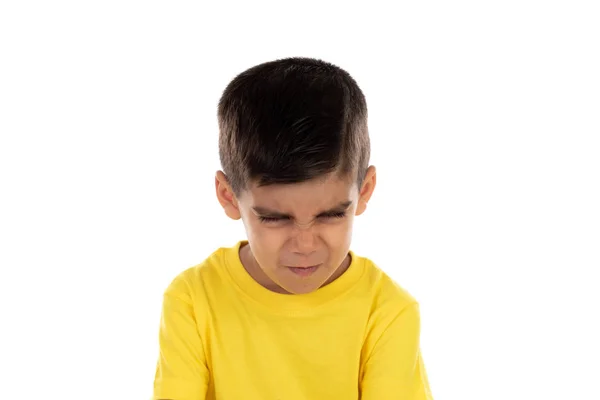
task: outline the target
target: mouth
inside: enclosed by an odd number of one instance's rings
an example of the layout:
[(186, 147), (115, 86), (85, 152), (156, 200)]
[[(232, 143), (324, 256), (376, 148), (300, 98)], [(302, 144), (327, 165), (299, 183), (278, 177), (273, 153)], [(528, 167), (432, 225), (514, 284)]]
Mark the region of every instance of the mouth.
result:
[(317, 264), (317, 265), (301, 267), (294, 267), (288, 266), (287, 268), (292, 272), (297, 275), (301, 277), (308, 277), (312, 275), (321, 265), (322, 264)]

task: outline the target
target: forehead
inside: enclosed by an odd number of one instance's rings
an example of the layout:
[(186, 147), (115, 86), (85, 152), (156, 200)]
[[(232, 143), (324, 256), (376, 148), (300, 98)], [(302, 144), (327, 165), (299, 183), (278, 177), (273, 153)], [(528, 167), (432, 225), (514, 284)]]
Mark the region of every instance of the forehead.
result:
[(355, 180), (344, 177), (340, 177), (336, 174), (331, 174), (308, 181), (288, 184), (275, 184), (264, 186), (259, 186), (253, 183), (239, 200), (246, 202), (248, 206), (253, 207), (260, 206), (287, 212), (292, 212), (300, 214), (304, 212), (311, 213), (321, 209), (337, 205), (342, 202), (354, 199), (358, 193)]

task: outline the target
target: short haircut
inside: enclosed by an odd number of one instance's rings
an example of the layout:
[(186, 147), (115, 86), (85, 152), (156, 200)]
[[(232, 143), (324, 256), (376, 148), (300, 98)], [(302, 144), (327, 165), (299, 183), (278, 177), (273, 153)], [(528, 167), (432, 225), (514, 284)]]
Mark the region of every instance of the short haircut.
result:
[(219, 154), (223, 170), (234, 193), (238, 196), (253, 181), (259, 186), (304, 182), (336, 171), (343, 177), (355, 172), (359, 189), (369, 166), (370, 144), (367, 122), (367, 107), (365, 97), (355, 80), (344, 69), (319, 59), (294, 57), (262, 63), (239, 74), (226, 87), (218, 104), (219, 140)]

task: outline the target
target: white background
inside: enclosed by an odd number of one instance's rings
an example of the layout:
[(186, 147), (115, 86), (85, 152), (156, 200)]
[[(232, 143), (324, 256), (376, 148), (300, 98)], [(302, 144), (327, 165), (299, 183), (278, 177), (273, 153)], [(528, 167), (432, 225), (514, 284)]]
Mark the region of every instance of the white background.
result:
[(342, 66), (355, 77), (368, 99), (373, 162), (378, 168), (378, 186), (367, 213), (356, 221), (353, 250), (374, 260), (422, 303), (422, 347), (435, 399), (600, 399), (599, 295), (600, 239), (600, 15), (589, 1), (425, 1), (394, 4), (314, 2), (244, 2), (9, 1), (0, 4), (0, 378), (2, 399), (147, 399), (152, 395), (161, 295), (175, 274), (200, 262), (217, 247), (232, 245), (244, 236), (241, 223), (228, 221), (214, 197), (213, 176), (218, 167), (216, 104), (225, 86), (237, 73), (256, 64), (285, 56), (315, 56)]

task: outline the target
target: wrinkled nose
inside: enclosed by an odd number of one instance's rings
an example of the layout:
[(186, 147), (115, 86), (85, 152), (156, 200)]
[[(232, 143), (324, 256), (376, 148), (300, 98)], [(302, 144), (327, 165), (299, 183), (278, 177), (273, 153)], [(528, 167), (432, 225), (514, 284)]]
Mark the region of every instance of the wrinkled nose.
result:
[(317, 241), (314, 233), (312, 229), (296, 229), (296, 234), (295, 239), (297, 252), (308, 255), (316, 250), (316, 243)]

